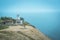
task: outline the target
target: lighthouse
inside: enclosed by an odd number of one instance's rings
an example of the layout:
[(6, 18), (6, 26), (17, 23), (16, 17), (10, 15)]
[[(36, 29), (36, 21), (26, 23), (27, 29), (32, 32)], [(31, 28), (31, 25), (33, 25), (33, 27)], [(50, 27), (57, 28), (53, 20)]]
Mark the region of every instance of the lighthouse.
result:
[(20, 17), (18, 13), (17, 15), (16, 24), (20, 24)]
[(24, 18), (20, 17), (18, 13), (16, 21), (17, 26), (18, 25), (24, 26), (25, 29)]
[(24, 23), (24, 18), (20, 17), (18, 13), (17, 15), (16, 24), (19, 25), (23, 25)]

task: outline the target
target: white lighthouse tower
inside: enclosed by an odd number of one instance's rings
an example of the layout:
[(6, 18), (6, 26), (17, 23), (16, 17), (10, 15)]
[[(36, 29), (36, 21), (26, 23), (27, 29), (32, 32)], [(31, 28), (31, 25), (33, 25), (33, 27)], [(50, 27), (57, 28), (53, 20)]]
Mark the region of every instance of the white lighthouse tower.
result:
[(17, 15), (16, 24), (20, 24), (20, 18), (18, 13)]
[(24, 25), (24, 18), (20, 17), (19, 14), (17, 14), (16, 25)]

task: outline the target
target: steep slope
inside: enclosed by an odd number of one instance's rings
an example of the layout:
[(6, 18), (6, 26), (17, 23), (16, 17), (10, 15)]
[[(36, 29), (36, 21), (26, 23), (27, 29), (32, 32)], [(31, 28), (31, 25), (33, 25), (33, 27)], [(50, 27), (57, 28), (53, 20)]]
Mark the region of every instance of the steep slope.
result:
[(9, 26), (9, 28), (1, 30), (0, 31), (0, 40), (50, 40), (50, 38), (49, 38), (42, 33), (37, 30), (38, 29), (31, 27), (33, 26), (26, 26), (25, 28), (22, 26)]

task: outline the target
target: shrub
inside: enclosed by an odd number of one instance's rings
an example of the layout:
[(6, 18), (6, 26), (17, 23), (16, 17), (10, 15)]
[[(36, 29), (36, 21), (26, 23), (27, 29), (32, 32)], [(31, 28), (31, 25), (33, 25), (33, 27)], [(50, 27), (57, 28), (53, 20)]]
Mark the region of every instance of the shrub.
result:
[(32, 25), (29, 23), (25, 21), (24, 24), (25, 25), (32, 26), (33, 28), (37, 28), (33, 25)]
[(2, 25), (0, 25), (0, 30), (7, 28), (8, 28), (8, 26)]

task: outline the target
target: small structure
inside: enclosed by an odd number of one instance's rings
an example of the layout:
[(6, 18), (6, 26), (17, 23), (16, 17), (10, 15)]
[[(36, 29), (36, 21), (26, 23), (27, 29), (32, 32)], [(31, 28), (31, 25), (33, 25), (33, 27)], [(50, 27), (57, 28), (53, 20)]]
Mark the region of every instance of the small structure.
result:
[(19, 15), (17, 15), (16, 24), (20, 24), (20, 19)]
[(10, 17), (2, 17), (0, 18), (1, 22), (0, 20), (0, 25), (8, 25), (9, 26), (14, 24), (15, 21), (16, 20)]
[(23, 18), (18, 15), (17, 14), (16, 24), (19, 25), (24, 25), (24, 18)]
[(17, 15), (16, 24), (19, 25), (24, 26), (25, 29), (24, 18), (18, 16), (20, 15)]
[(23, 25), (24, 23), (24, 19), (20, 17), (20, 24)]
[(4, 25), (12, 25), (13, 24), (13, 20), (5, 20), (1, 22), (0, 21), (1, 25), (3, 24)]

